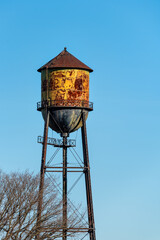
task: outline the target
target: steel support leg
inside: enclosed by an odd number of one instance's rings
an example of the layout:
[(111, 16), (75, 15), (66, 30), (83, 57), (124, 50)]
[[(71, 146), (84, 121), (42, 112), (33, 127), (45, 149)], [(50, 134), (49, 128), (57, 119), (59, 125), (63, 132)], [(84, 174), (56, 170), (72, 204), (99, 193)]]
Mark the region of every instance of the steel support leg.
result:
[(67, 149), (66, 144), (67, 146), (67, 137), (65, 136), (63, 136), (63, 238), (61, 239), (66, 240), (67, 240), (67, 229), (66, 231), (67, 227)]
[(83, 125), (81, 129), (82, 136), (83, 154), (85, 170), (85, 178), (86, 190), (87, 204), (88, 210), (88, 214), (89, 230), (90, 240), (96, 240), (95, 229), (94, 215), (93, 208), (92, 194), (91, 183), (90, 171), (89, 160), (88, 148), (87, 137), (86, 125), (85, 116), (85, 112), (83, 112), (82, 115), (82, 119)]
[(42, 152), (41, 169), (40, 173), (40, 177), (39, 194), (38, 204), (37, 215), (37, 229), (35, 239), (39, 240), (40, 238), (41, 218), (42, 212), (43, 196), (44, 182), (45, 166), (46, 161), (47, 145), (48, 132), (49, 118), (49, 111), (47, 111), (45, 123), (44, 128), (43, 145)]

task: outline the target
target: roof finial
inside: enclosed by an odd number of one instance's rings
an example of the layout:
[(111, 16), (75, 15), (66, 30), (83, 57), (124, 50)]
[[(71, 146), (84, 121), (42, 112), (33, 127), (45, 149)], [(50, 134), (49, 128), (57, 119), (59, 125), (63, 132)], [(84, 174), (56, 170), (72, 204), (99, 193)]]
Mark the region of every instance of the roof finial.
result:
[(67, 47), (64, 47), (64, 51), (66, 52), (67, 51)]

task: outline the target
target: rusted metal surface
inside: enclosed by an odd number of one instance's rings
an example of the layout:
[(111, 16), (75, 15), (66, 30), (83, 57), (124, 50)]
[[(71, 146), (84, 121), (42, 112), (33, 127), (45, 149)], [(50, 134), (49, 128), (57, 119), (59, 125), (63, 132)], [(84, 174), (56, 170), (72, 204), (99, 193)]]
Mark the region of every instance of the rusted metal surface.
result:
[[(90, 105), (89, 100), (89, 72), (87, 71), (74, 69), (70, 70), (69, 69), (63, 70), (52, 71), (48, 69), (42, 71), (42, 104), (46, 102), (49, 109), (51, 116), (49, 125), (51, 128), (53, 130), (60, 133), (65, 133), (63, 132), (69, 133), (75, 131), (82, 126), (81, 115), (81, 109), (72, 109), (72, 107), (85, 108), (89, 110)], [(49, 74), (48, 80), (50, 83), (46, 84), (46, 75), (45, 71), (48, 71), (48, 76)], [(71, 109), (62, 109), (58, 110), (54, 107), (68, 107)], [(45, 110), (41, 109), (43, 117), (45, 118)]]
[[(74, 101), (79, 101), (79, 106), (82, 106), (80, 105), (82, 101), (89, 102), (89, 73), (88, 71), (73, 69), (68, 69), (58, 70), (52, 71), (47, 69), (42, 71), (41, 82), (41, 95), (42, 101), (48, 100), (49, 101), (53, 101), (58, 103), (63, 100), (67, 100), (70, 105), (74, 104)], [(48, 74), (45, 73), (48, 72)]]
[(92, 69), (83, 63), (67, 51), (65, 47), (64, 50), (54, 58), (37, 70), (39, 72), (40, 72), (44, 69), (48, 68), (49, 69), (70, 69), (83, 69), (88, 71), (90, 72), (94, 71)]

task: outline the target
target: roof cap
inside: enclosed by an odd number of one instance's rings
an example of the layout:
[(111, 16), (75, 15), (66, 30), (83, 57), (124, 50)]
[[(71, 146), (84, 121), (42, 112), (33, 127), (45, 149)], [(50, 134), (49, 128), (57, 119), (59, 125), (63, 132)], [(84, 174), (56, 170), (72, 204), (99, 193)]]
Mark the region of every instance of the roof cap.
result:
[(54, 58), (37, 70), (39, 72), (40, 72), (44, 69), (48, 68), (49, 69), (79, 69), (86, 70), (90, 72), (93, 72), (93, 70), (79, 60), (71, 54), (68, 52), (66, 47), (64, 47), (64, 50)]

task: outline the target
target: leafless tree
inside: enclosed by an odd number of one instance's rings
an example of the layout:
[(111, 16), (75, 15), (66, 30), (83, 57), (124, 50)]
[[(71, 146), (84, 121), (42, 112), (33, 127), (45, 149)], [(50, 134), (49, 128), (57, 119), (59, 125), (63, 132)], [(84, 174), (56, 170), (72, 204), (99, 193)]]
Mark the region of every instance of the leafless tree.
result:
[[(39, 182), (39, 177), (32, 174), (28, 172), (22, 173), (17, 173), (5, 174), (0, 171), (0, 239), (5, 240), (29, 240), (34, 239), (37, 231), (37, 206), (38, 202)], [(48, 239), (60, 239), (62, 234), (58, 229), (62, 228), (62, 203), (61, 199), (58, 194), (58, 192), (49, 181), (45, 181), (44, 194), (42, 214), (41, 221), (41, 229), (40, 240)], [(70, 211), (69, 216), (68, 223), (69, 227), (83, 227), (82, 225), (83, 221), (74, 211)], [(75, 235), (72, 233), (71, 237)]]

